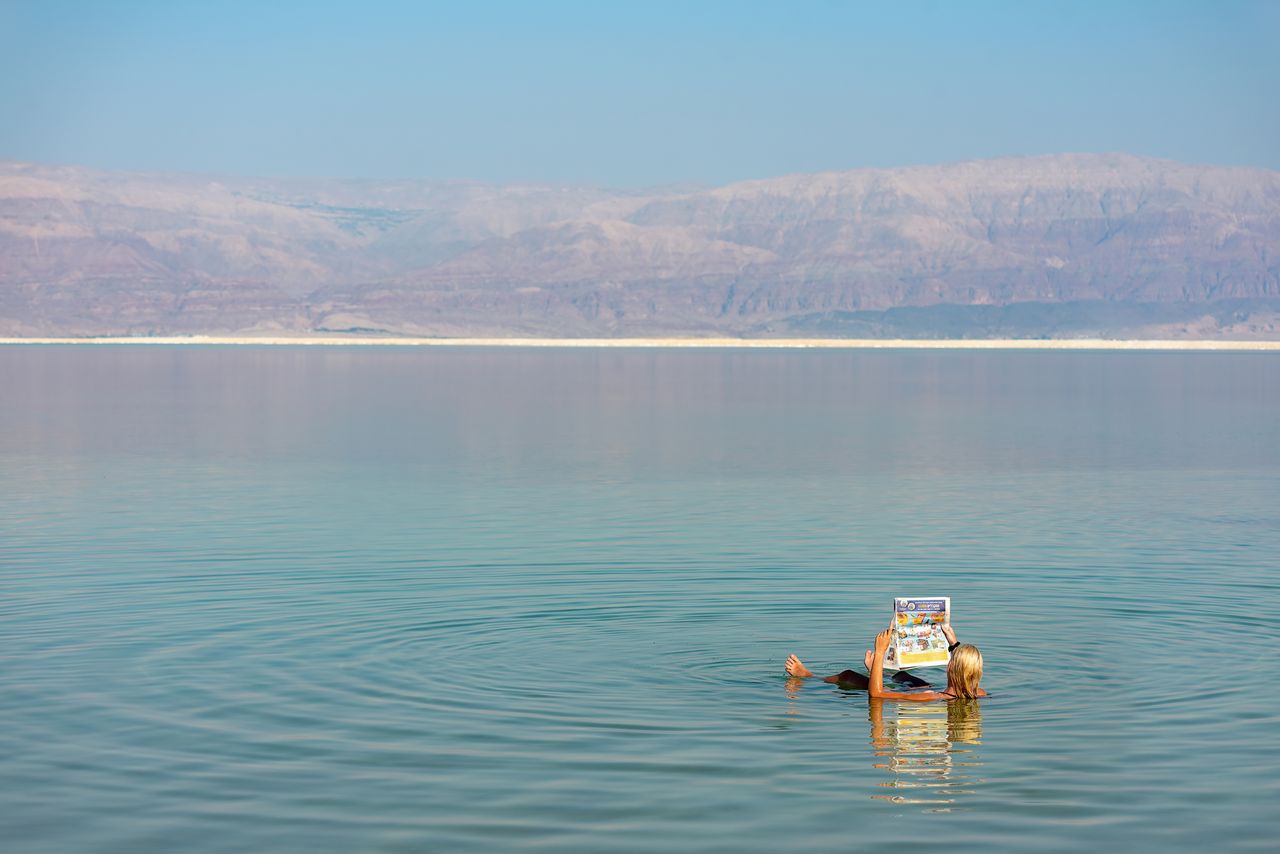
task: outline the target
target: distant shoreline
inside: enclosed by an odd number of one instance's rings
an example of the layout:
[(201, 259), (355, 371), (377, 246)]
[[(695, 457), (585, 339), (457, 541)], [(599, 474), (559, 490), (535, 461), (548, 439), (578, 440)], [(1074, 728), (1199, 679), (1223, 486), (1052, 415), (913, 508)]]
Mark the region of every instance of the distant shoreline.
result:
[(687, 349), (696, 348), (767, 349), (929, 349), (984, 350), (992, 349), (1059, 350), (1280, 351), (1280, 341), (1101, 339), (853, 339), (807, 338), (766, 339), (665, 337), (626, 338), (487, 338), (481, 337), (437, 338), (392, 337), (378, 338), (327, 336), (298, 337), (276, 336), (192, 336), (115, 337), (68, 338), (64, 337), (0, 338), (0, 345), (84, 345), (323, 346), (493, 347), (610, 348)]

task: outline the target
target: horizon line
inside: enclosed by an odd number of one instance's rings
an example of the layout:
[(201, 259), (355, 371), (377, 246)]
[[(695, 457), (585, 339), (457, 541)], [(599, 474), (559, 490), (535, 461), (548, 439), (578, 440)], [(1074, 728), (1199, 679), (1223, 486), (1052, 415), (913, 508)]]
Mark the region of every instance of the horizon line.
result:
[(9, 337), (0, 337), (0, 346), (98, 345), (209, 346), (418, 347), (704, 349), (920, 349), (949, 350), (1085, 350), (1150, 351), (1280, 351), (1280, 340), (1134, 339), (859, 339), (803, 338), (753, 339), (722, 337), (553, 338), (525, 337), (474, 337), (440, 338), (417, 337), (345, 338), (337, 336), (315, 336), (309, 337), (234, 335), (193, 335), (187, 336)]

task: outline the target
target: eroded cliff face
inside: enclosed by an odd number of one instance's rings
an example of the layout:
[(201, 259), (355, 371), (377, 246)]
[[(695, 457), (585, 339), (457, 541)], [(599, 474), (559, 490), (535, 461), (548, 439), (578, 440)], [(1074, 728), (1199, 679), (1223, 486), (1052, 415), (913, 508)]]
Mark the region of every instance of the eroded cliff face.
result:
[(1078, 331), (1190, 336), (1280, 337), (1280, 173), (1253, 169), (1206, 167), (1120, 155), (1062, 155), (774, 178), (697, 191), (622, 193), (594, 189), (420, 182), (312, 181), (122, 174), (18, 164), (0, 164), (0, 335), (352, 330), (418, 334), (642, 335), (647, 334), (1072, 334)]

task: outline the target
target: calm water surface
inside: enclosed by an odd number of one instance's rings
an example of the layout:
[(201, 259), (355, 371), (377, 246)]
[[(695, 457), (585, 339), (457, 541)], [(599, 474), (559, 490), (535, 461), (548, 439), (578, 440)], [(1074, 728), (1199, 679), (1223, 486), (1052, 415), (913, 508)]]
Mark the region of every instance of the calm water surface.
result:
[[(1070, 850), (1091, 847), (1273, 849), (1280, 825), (1280, 360), (1275, 354), (200, 348), (79, 347), (0, 347), (0, 837), (9, 851), (846, 850), (944, 837), (964, 849)], [(951, 595), (960, 636), (983, 647), (991, 698), (979, 704), (875, 704), (862, 692), (785, 681), (780, 662), (792, 650), (821, 673), (855, 664), (897, 595)]]

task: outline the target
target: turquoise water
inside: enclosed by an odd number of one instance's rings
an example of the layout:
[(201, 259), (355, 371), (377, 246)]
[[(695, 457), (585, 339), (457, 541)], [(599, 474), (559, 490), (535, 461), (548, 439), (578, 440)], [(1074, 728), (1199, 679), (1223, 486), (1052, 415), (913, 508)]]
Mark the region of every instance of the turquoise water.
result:
[[(929, 838), (967, 849), (1069, 850), (1101, 845), (1272, 850), (1280, 825), (1280, 628), (1280, 362), (1274, 354), (1019, 352), (168, 348), (0, 347), (0, 837), (9, 851), (844, 850)], [(989, 699), (973, 705), (870, 703), (865, 693), (784, 679), (780, 662), (793, 650), (819, 673), (854, 665), (898, 595), (951, 595), (959, 636), (984, 648)]]

